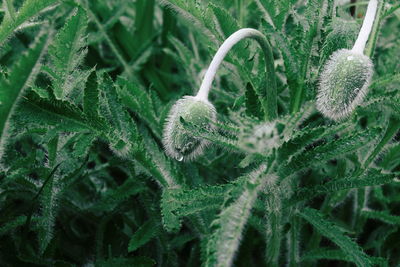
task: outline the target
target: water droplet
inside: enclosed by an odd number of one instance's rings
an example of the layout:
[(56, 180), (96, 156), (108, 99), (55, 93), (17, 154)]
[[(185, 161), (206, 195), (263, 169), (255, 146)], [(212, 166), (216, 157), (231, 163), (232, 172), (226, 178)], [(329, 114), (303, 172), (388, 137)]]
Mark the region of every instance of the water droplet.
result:
[(181, 161), (180, 162), (183, 160), (183, 156), (179, 156), (177, 159), (177, 161)]
[(353, 60), (354, 57), (352, 56), (348, 56), (347, 59), (347, 60), (351, 61), (349, 60)]

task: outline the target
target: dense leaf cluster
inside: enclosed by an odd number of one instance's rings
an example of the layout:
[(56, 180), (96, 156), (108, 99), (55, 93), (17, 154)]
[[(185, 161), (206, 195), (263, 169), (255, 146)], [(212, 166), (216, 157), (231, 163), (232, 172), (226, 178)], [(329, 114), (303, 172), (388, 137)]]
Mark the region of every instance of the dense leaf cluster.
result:
[[(352, 46), (365, 11), (364, 1), (346, 5), (334, 0), (189, 0), (23, 0), (4, 0), (0, 13), (0, 266), (333, 266), (395, 266), (400, 264), (400, 142), (400, 72), (398, 56), (400, 52), (400, 4), (394, 0), (381, 0), (377, 22), (366, 51), (375, 65), (375, 72), (366, 99), (348, 119), (336, 123), (325, 118), (314, 109), (318, 78), (325, 62), (334, 51)], [(277, 84), (278, 118), (266, 122), (264, 100), (268, 95), (263, 56), (258, 46), (250, 41), (242, 41), (228, 54), (209, 97), (219, 113), (213, 131), (180, 120), (183, 128), (197, 138), (205, 138), (211, 144), (204, 155), (193, 162), (180, 162), (165, 155), (162, 145), (163, 126), (172, 104), (182, 96), (196, 94), (205, 70), (218, 47), (231, 34), (242, 27), (253, 27), (264, 33), (273, 47)]]

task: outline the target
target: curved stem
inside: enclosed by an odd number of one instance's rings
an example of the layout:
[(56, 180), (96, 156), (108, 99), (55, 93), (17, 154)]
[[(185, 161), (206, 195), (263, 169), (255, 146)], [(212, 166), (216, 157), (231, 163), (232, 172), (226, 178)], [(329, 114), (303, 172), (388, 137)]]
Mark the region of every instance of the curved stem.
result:
[(376, 13), (378, 4), (378, 0), (370, 0), (368, 6), (366, 14), (361, 28), (357, 39), (354, 45), (352, 50), (353, 52), (362, 54), (364, 50), (370, 34), (372, 27), (374, 23)]
[(248, 38), (255, 39), (261, 47), (265, 55), (266, 77), (267, 78), (265, 83), (270, 87), (270, 91), (268, 97), (265, 89), (259, 97), (265, 113), (265, 119), (270, 120), (275, 119), (277, 115), (276, 84), (275, 78), (274, 63), (271, 48), (265, 36), (257, 30), (249, 28), (245, 28), (235, 32), (227, 39), (225, 41), (218, 50), (213, 59), (206, 73), (196, 98), (207, 100), (214, 78), (218, 69), (226, 55), (230, 51), (233, 46), (243, 39)]

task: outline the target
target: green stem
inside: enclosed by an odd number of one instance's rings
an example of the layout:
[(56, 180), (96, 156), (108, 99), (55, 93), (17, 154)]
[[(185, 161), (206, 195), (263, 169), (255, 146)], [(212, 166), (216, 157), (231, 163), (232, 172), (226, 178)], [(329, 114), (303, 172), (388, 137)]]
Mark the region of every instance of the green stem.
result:
[[(393, 116), (389, 118), (388, 126), (382, 138), (368, 157), (363, 163), (361, 168), (357, 171), (356, 176), (360, 175), (364, 172), (369, 169), (369, 167), (373, 161), (377, 156), (383, 149), (386, 144), (391, 141), (400, 128), (400, 120)], [(362, 188), (357, 190), (355, 197), (354, 217), (353, 216), (352, 224), (353, 228), (357, 227), (357, 229), (364, 229), (361, 227), (365, 221), (362, 221), (361, 212), (368, 200), (368, 192), (366, 188)]]
[(244, 16), (245, 18), (244, 11), (244, 0), (237, 0), (237, 9), (239, 14), (238, 15), (238, 22), (240, 27), (244, 27)]
[[(296, 90), (293, 101), (291, 101), (291, 113), (293, 114), (299, 112), (303, 100), (304, 88), (306, 84), (308, 69), (312, 51), (314, 39), (318, 33), (318, 20), (312, 26), (308, 32), (306, 36), (305, 48), (303, 49), (306, 51), (305, 55), (302, 59), (302, 63), (300, 71), (301, 71), (300, 75), (301, 75), (298, 79), (298, 87)], [(320, 14), (317, 16), (322, 19)], [(321, 7), (322, 9), (322, 4)]]
[(267, 214), (268, 218), (267, 242), (266, 255), (267, 259), (267, 266), (279, 266), (279, 259), (281, 244), (282, 235), (281, 232), (281, 222), (282, 216), (280, 211), (277, 207), (281, 205), (279, 197), (271, 194), (270, 205), (272, 207), (271, 211)]
[[(300, 259), (299, 256), (299, 240), (300, 220), (298, 216), (293, 215), (291, 219), (291, 225), (288, 239), (289, 238), (288, 250), (289, 262), (288, 260), (289, 265), (287, 266), (294, 267), (299, 266)], [(296, 212), (292, 213), (295, 214)]]
[(301, 98), (303, 90), (303, 84), (301, 84), (296, 91), (295, 96), (292, 107), (292, 113), (296, 113), (300, 110), (301, 102)]
[(262, 101), (262, 105), (265, 113), (264, 117), (266, 121), (271, 121), (277, 118), (277, 89), (275, 73), (274, 61), (271, 47), (270, 47), (269, 43), (266, 39), (261, 45), (264, 52), (266, 69), (266, 73), (265, 90), (262, 91), (266, 94), (261, 97)]
[(382, 0), (378, 2), (377, 13), (374, 22), (371, 34), (370, 33), (369, 41), (365, 50), (365, 55), (369, 56), (367, 57), (372, 57), (375, 49), (377, 40), (378, 38), (378, 34), (382, 18), (382, 13), (383, 15), (384, 11), (385, 0)]
[(271, 47), (265, 35), (257, 30), (250, 28), (244, 28), (235, 32), (224, 41), (213, 58), (201, 84), (199, 91), (195, 97), (199, 99), (208, 101), (208, 96), (215, 76), (219, 67), (227, 54), (232, 48), (236, 44), (240, 41), (246, 38), (250, 38), (256, 40), (264, 52), (266, 81), (265, 81), (263, 90), (257, 91), (257, 93), (264, 111), (264, 116), (265, 120), (270, 121), (274, 120), (277, 116), (277, 89), (274, 65), (274, 61)]

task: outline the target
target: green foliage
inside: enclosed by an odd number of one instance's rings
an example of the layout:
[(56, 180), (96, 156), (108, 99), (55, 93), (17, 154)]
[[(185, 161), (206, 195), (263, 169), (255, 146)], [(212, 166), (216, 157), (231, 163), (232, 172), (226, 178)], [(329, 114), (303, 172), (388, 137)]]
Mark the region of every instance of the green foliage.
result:
[[(256, 0), (252, 1), (210, 0), (185, 1), (181, 0), (65, 0), (4, 0), (0, 12), (0, 239), (0, 266), (342, 266), (398, 266), (400, 262), (398, 238), (400, 232), (399, 195), (400, 146), (399, 142), (400, 80), (398, 56), (400, 48), (397, 32), (400, 26), (399, 5), (395, 0), (380, 1), (378, 19), (367, 49), (374, 65), (374, 74), (365, 99), (347, 119), (335, 122), (323, 117), (315, 108), (317, 85), (325, 61), (338, 49), (349, 49), (354, 43), (365, 8), (365, 2), (344, 4), (331, 0)], [(196, 95), (205, 71), (218, 48), (230, 34), (243, 27), (255, 28), (264, 33), (271, 47), (271, 53), (265, 58), (258, 44), (252, 40), (240, 41), (228, 54), (217, 74), (209, 99), (218, 115), (206, 128), (184, 118), (177, 118), (182, 131), (193, 139), (204, 140), (209, 144), (193, 162), (180, 162), (165, 153), (162, 138), (171, 107), (179, 98)]]
[(7, 15), (4, 17), (0, 27), (0, 45), (3, 45), (6, 40), (25, 23), (28, 23), (31, 18), (36, 16), (45, 9), (57, 3), (59, 0), (29, 0), (24, 2), (22, 6), (18, 10), (16, 14), (13, 8), (13, 4), (11, 0), (6, 1)]
[(41, 216), (40, 220), (38, 233), (39, 245), (39, 250), (41, 254), (44, 252), (53, 237), (53, 233), (55, 224), (55, 220), (58, 207), (58, 200), (60, 196), (61, 187), (59, 179), (56, 175), (50, 175), (43, 185), (43, 186), (39, 201), (41, 206)]
[(65, 100), (71, 93), (73, 89), (78, 88), (81, 90), (84, 86), (86, 75), (82, 74), (78, 67), (80, 65), (87, 52), (87, 48), (84, 48), (85, 44), (84, 36), (87, 24), (87, 19), (86, 15), (82, 9), (78, 8), (77, 10), (74, 10), (72, 16), (68, 19), (66, 23), (56, 36), (48, 51), (50, 57), (53, 65), (48, 71), (53, 81), (53, 90), (56, 98)]
[(344, 253), (358, 266), (371, 266), (372, 263), (368, 256), (363, 252), (357, 244), (344, 234), (342, 229), (324, 218), (321, 213), (314, 209), (310, 208), (306, 208), (298, 214), (304, 219), (315, 227), (321, 234), (325, 236), (341, 248)]
[(222, 204), (226, 194), (229, 189), (224, 186), (209, 186), (190, 190), (186, 189), (172, 189), (164, 190), (162, 198), (161, 207), (162, 210), (164, 227), (169, 231), (177, 231), (181, 226), (181, 217), (188, 216), (194, 214), (200, 211), (218, 209)]
[(7, 78), (3, 76), (0, 82), (0, 88), (2, 88), (0, 95), (0, 138), (0, 159), (2, 155), (5, 143), (8, 137), (9, 125), (9, 121), (21, 96), (23, 95), (25, 89), (27, 88), (38, 73), (40, 66), (40, 61), (43, 55), (44, 49), (46, 49), (47, 39), (47, 35), (41, 35), (37, 40), (30, 50), (29, 50), (22, 56), (18, 62), (14, 64)]
[(211, 224), (213, 232), (207, 243), (206, 254), (206, 259), (205, 266), (229, 266), (233, 264), (234, 255), (238, 248), (241, 236), (255, 201), (259, 192), (265, 184), (272, 185), (277, 177), (265, 177), (266, 166), (262, 165), (261, 167), (248, 175), (247, 182), (244, 186), (243, 191), (235, 201), (231, 204), (226, 206), (218, 216)]
[(150, 220), (144, 224), (136, 231), (132, 237), (129, 242), (128, 251), (131, 252), (136, 250), (148, 242), (158, 234), (160, 230), (160, 225), (157, 221), (153, 220)]

